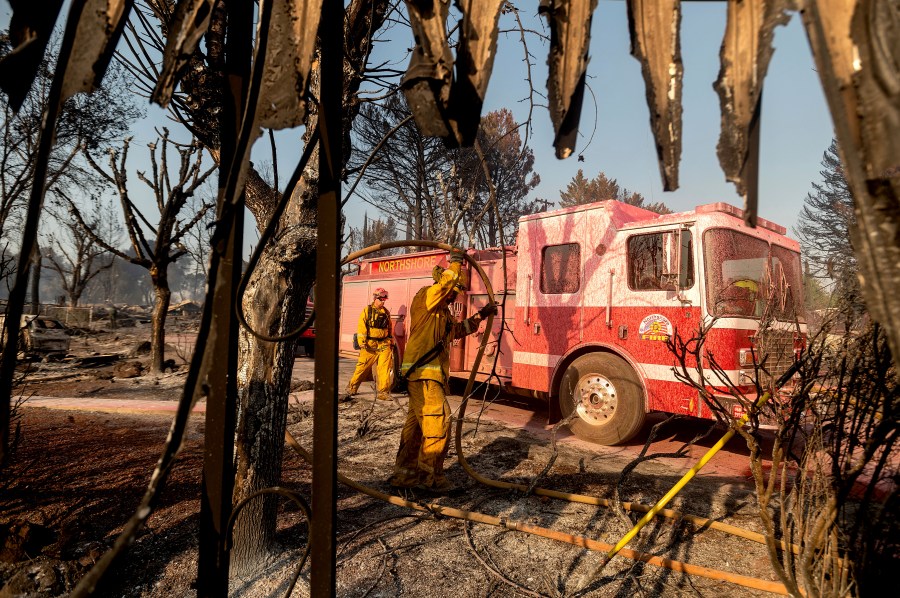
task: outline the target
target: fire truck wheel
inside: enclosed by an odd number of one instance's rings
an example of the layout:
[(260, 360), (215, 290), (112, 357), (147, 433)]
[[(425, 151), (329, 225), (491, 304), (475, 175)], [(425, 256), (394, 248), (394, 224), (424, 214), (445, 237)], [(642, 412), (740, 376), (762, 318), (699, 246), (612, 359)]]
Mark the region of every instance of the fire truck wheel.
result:
[(570, 423), (570, 429), (579, 439), (603, 445), (613, 445), (626, 442), (639, 432), (644, 422), (645, 416), (642, 385), (637, 375), (627, 362), (614, 354), (597, 352), (581, 356), (570, 365), (563, 376), (559, 392), (559, 405), (564, 419), (576, 412)]

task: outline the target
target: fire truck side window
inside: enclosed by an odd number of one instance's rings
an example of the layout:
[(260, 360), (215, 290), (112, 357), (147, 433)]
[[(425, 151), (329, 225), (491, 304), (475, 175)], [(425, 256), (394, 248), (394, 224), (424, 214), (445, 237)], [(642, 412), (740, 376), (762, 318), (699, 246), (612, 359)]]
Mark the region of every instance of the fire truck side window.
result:
[[(664, 233), (652, 233), (629, 237), (627, 244), (628, 250), (628, 283), (630, 288), (634, 290), (673, 290), (677, 280), (667, 279), (664, 275), (666, 270), (665, 265), (666, 258), (664, 249), (665, 237)], [(692, 287), (694, 283), (693, 249), (690, 231), (684, 230), (682, 234), (682, 246), (681, 251), (686, 252), (687, 260), (687, 271), (686, 288)]]
[(541, 278), (540, 285), (541, 291), (545, 294), (552, 294), (575, 293), (580, 289), (580, 272), (581, 268), (580, 247), (577, 243), (571, 243), (544, 247), (542, 251)]

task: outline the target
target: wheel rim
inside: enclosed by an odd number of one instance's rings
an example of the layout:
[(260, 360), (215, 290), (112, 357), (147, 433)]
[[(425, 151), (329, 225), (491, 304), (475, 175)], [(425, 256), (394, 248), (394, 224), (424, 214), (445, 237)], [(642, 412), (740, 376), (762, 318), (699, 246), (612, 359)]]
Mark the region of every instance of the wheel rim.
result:
[(607, 424), (614, 415), (617, 405), (617, 392), (615, 387), (609, 379), (596, 373), (584, 375), (579, 381), (574, 395), (575, 403), (575, 409), (580, 419), (591, 426), (601, 426)]

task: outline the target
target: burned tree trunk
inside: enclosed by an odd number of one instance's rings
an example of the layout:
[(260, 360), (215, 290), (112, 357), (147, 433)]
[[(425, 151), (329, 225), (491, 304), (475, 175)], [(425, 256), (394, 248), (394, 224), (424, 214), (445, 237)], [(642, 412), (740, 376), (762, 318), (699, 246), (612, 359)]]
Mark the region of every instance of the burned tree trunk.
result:
[[(260, 489), (280, 483), (290, 377), (293, 366), (294, 342), (273, 343), (262, 341), (242, 329), (238, 373), (239, 398), (235, 455), (236, 467), (234, 503)], [(275, 238), (265, 250), (241, 300), (249, 323), (256, 331), (269, 335), (283, 335), (298, 327), (304, 317), (306, 301), (315, 278), (316, 234), (316, 206), (318, 179), (318, 154), (315, 150), (282, 218)], [(354, 1), (347, 9), (345, 23), (345, 59), (343, 95), (343, 160), (349, 157), (351, 127), (359, 108), (355, 98), (372, 44), (372, 34), (382, 26), (388, 5), (385, 0)], [(256, 570), (274, 548), (277, 500), (267, 495), (249, 503), (236, 520), (230, 570), (238, 576)], [(265, 226), (275, 205), (275, 193), (252, 171), (246, 184), (247, 205), (262, 230)], [(311, 94), (317, 98), (318, 74), (317, 65), (311, 76)], [(317, 115), (308, 114), (305, 130), (312, 131), (317, 125)]]
[(163, 371), (165, 337), (165, 326), (166, 318), (171, 299), (171, 293), (167, 273), (167, 267), (159, 268), (155, 266), (150, 270), (155, 296), (155, 301), (152, 313), (151, 328), (151, 343), (150, 370), (154, 373), (159, 373)]
[(40, 281), (42, 266), (42, 260), (43, 258), (40, 247), (40, 243), (36, 241), (34, 247), (34, 252), (32, 258), (31, 287), (31, 299), (32, 313), (38, 314), (40, 309)]
[[(239, 395), (236, 442), (235, 503), (260, 489), (280, 484), (281, 469), (287, 414), (287, 398), (294, 359), (294, 341), (275, 343), (260, 340), (242, 327), (240, 334), (238, 383)], [(285, 334), (298, 327), (304, 316), (306, 301), (315, 277), (314, 269), (316, 244), (315, 213), (308, 205), (308, 199), (315, 192), (317, 175), (308, 168), (305, 177), (295, 192), (284, 216), (277, 239), (266, 248), (241, 299), (249, 325), (256, 331), (272, 336)], [(236, 575), (251, 573), (274, 546), (277, 497), (265, 496), (248, 504), (236, 522), (230, 567)], [(248, 206), (257, 206), (253, 210), (258, 222), (265, 224), (267, 217), (261, 210), (265, 202), (258, 201), (272, 191), (254, 178), (247, 184)], [(314, 168), (317, 163), (315, 157), (309, 162)]]
[[(290, 377), (293, 363), (294, 342), (276, 343), (262, 341), (243, 329), (239, 349), (234, 501), (241, 500), (259, 489), (279, 483)], [(280, 221), (274, 240), (267, 245), (241, 299), (249, 323), (255, 331), (278, 337), (297, 327), (305, 312), (306, 300), (315, 277), (317, 172), (317, 158), (313, 156)], [(224, 47), (226, 18), (223, 2), (215, 1), (207, 25), (198, 19), (183, 28), (189, 37), (205, 28), (205, 52), (185, 37), (166, 49), (175, 60), (165, 68), (179, 70), (189, 54), (180, 87), (183, 99), (175, 113), (219, 161), (220, 143), (218, 120), (223, 104), (225, 81)], [(356, 98), (373, 44), (374, 35), (380, 30), (392, 5), (387, 0), (353, 0), (346, 5), (344, 24), (342, 155), (345, 162), (350, 152), (350, 130), (361, 104)], [(237, 574), (254, 570), (274, 547), (275, 504), (262, 498), (250, 502), (236, 521), (230, 569)], [(248, 170), (245, 191), (247, 208), (253, 213), (260, 231), (265, 228), (278, 201), (277, 195), (252, 167)], [(175, 89), (168, 69), (154, 93), (160, 99)], [(164, 9), (155, 12), (165, 31), (174, 26), (172, 13)], [(303, 122), (308, 132), (317, 126), (317, 110), (307, 110)], [(318, 60), (313, 62), (309, 97), (316, 98)], [(145, 75), (156, 85), (156, 72), (148, 64)], [(153, 37), (131, 36), (131, 42), (142, 45)]]

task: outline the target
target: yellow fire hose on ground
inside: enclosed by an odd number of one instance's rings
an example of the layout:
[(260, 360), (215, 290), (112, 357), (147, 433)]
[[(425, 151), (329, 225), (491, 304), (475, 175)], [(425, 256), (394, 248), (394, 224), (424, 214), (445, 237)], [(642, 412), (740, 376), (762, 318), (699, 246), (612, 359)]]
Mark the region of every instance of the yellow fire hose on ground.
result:
[[(620, 552), (635, 535), (662, 510), (665, 506), (712, 458), (732, 437), (736, 431), (747, 423), (752, 413), (758, 412), (771, 397), (771, 393), (767, 390), (757, 401), (752, 410), (746, 413), (724, 434), (720, 440), (707, 451), (694, 467), (689, 470), (638, 522), (608, 553), (607, 557), (610, 559)], [(800, 362), (794, 362), (790, 368), (776, 381), (776, 387), (782, 388), (798, 369)]]
[[(595, 540), (513, 520), (477, 512), (458, 509), (434, 503), (421, 503), (386, 494), (357, 482), (338, 473), (338, 481), (360, 492), (382, 501), (399, 506), (427, 513), (500, 527), (510, 530), (527, 533), (570, 544), (598, 552), (608, 552), (613, 546)], [(768, 581), (673, 560), (636, 551), (625, 548), (620, 551), (621, 555), (631, 559), (685, 574), (733, 583), (741, 586), (783, 595), (789, 594), (784, 585), (779, 582)], [(311, 454), (299, 444), (291, 434), (286, 431), (285, 438), (287, 443), (298, 455), (309, 463), (313, 462)]]
[[(388, 503), (413, 509), (503, 527), (573, 544), (595, 551), (607, 552), (607, 558), (618, 553), (625, 557), (691, 575), (726, 581), (747, 587), (779, 594), (788, 594), (784, 584), (754, 578), (672, 560), (623, 548), (633, 536), (656, 515), (689, 521), (704, 529), (714, 529), (760, 543), (765, 543), (765, 537), (761, 534), (708, 519), (663, 508), (718, 450), (720, 446), (706, 454), (703, 459), (677, 486), (652, 508), (638, 503), (620, 503), (622, 509), (648, 513), (634, 530), (615, 547), (595, 540), (479, 513), (461, 510), (433, 504), (426, 505), (382, 493), (338, 474), (339, 481), (361, 492)], [(482, 358), (492, 329), (493, 314), (486, 321), (486, 325), (466, 387), (457, 420), (456, 447), (459, 462), (468, 475), (482, 484), (503, 489), (528, 490), (527, 486), (485, 478), (477, 473), (466, 460), (462, 448), (461, 435), (466, 405), (474, 384), (475, 376)], [(402, 241), (375, 245), (350, 254), (342, 261), (343, 265), (378, 250), (410, 246), (429, 247), (446, 251), (461, 251), (447, 244), (429, 241)], [(606, 499), (539, 488), (535, 488), (531, 491), (536, 495), (598, 506), (610, 507), (614, 504)], [(489, 301), (494, 303), (494, 293), (489, 279), (481, 266), (466, 253), (465, 258), (472, 267), (476, 269), (485, 285)], [(286, 441), (303, 458), (310, 462), (310, 454), (286, 431)], [(723, 446), (735, 431), (731, 430), (719, 443)], [(789, 547), (795, 553), (800, 550), (795, 544)], [(782, 549), (788, 546), (782, 541)]]

